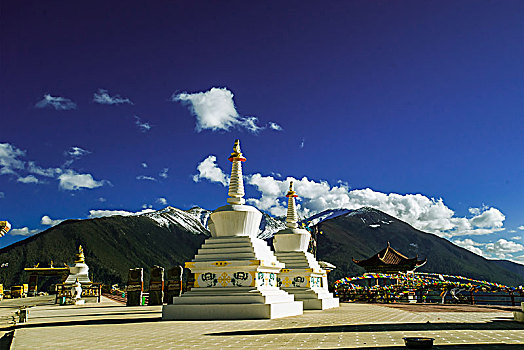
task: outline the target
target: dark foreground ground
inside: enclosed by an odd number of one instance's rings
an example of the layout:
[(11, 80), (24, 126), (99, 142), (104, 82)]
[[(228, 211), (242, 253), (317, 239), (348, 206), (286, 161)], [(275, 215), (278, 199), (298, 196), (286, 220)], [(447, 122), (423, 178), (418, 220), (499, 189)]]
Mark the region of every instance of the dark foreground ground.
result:
[[(419, 336), (436, 338), (434, 349), (466, 349), (503, 350), (524, 349), (524, 324), (514, 322), (509, 308), (490, 307), (402, 304), (369, 304), (343, 303), (340, 308), (322, 311), (307, 311), (301, 316), (273, 320), (223, 321), (161, 321), (161, 306), (126, 307), (119, 303), (105, 299), (99, 304), (87, 304), (83, 306), (56, 306), (43, 299), (39, 300), (32, 301), (37, 306), (30, 308), (29, 322), (17, 325), (5, 324), (0, 331), (4, 333), (14, 331), (11, 349), (145, 349), (151, 348), (172, 349), (324, 349), (405, 349), (402, 337)], [(6, 311), (10, 306), (2, 301), (0, 310)]]

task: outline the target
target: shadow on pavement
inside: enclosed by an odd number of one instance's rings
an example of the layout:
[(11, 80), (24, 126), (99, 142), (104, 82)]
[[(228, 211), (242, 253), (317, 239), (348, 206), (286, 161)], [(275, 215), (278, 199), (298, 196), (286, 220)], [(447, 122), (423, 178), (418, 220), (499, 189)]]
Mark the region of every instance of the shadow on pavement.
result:
[(10, 331), (3, 335), (0, 339), (0, 350), (9, 350), (11, 346), (13, 338), (14, 332), (15, 331)]
[[(498, 343), (494, 344), (480, 344), (448, 345), (434, 345), (431, 349), (438, 350), (452, 350), (478, 350), (518, 350), (523, 349), (524, 344), (511, 344)], [(338, 350), (351, 350), (355, 349), (362, 350), (373, 350), (378, 349), (391, 350), (410, 349), (403, 346), (382, 346), (380, 347), (370, 347), (348, 348), (335, 348)], [(323, 350), (330, 350), (328, 349), (320, 349)]]
[(104, 325), (127, 324), (137, 323), (156, 322), (161, 321), (161, 317), (148, 317), (146, 318), (120, 319), (105, 319), (85, 320), (69, 321), (57, 322), (35, 323), (31, 324), (30, 322), (2, 328), (0, 328), (0, 331), (7, 331), (19, 329), (32, 328), (36, 328), (57, 327), (64, 326), (87, 325)]
[[(42, 319), (46, 319), (50, 318), (51, 319), (60, 318), (83, 317), (91, 317), (104, 316), (104, 317), (120, 315), (128, 315), (131, 313), (127, 312), (118, 312), (104, 313), (100, 312), (100, 313), (75, 314), (46, 316), (44, 315), (40, 316), (36, 316), (36, 317), (30, 314), (30, 320)], [(158, 314), (158, 312), (152, 311), (136, 311), (132, 313), (133, 315), (142, 314)]]
[(502, 321), (496, 320), (491, 322), (481, 323), (406, 323), (382, 324), (373, 324), (351, 325), (329, 326), (294, 328), (287, 328), (260, 330), (247, 330), (204, 334), (206, 335), (219, 336), (244, 335), (260, 335), (275, 334), (298, 333), (319, 333), (342, 332), (382, 332), (405, 331), (429, 331), (452, 330), (524, 330), (524, 324), (520, 324), (512, 321)]

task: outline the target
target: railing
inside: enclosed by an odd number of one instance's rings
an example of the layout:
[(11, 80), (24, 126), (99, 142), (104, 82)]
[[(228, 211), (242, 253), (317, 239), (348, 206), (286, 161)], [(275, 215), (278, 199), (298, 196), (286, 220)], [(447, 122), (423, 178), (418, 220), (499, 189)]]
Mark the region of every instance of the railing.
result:
[[(88, 285), (82, 285), (82, 291), (81, 298), (96, 298), (97, 302), (100, 302), (102, 293), (102, 283), (92, 283)], [(61, 301), (69, 301), (72, 297), (71, 285), (56, 284), (57, 292), (55, 299), (55, 305)]]
[(521, 302), (524, 302), (524, 295), (510, 291), (500, 291), (488, 293), (481, 291), (461, 291), (454, 294), (449, 293), (443, 293), (442, 289), (404, 290), (385, 290), (363, 289), (353, 289), (339, 288), (334, 290), (335, 295), (343, 302), (353, 301), (381, 303), (402, 302), (433, 303), (458, 304), (519, 306)]

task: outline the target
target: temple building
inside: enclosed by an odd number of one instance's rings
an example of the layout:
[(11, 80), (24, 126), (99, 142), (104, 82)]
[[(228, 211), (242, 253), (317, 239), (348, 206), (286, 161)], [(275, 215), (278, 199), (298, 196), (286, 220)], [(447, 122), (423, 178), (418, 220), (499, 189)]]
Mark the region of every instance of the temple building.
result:
[(351, 259), (354, 263), (364, 268), (366, 272), (383, 273), (387, 274), (390, 273), (400, 273), (412, 272), (417, 268), (422, 266), (427, 262), (427, 258), (423, 260), (418, 260), (418, 255), (414, 258), (408, 258), (391, 247), (389, 241), (386, 248), (367, 259), (359, 260)]

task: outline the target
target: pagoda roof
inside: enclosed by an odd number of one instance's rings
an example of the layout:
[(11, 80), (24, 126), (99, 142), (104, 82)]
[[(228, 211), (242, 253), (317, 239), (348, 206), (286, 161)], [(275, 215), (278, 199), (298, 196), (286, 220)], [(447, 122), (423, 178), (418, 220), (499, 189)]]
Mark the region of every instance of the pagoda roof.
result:
[(377, 267), (392, 268), (396, 266), (405, 268), (412, 269), (419, 267), (423, 265), (427, 262), (427, 259), (422, 260), (418, 260), (418, 255), (414, 258), (409, 258), (405, 256), (391, 247), (388, 241), (387, 247), (374, 255), (368, 259), (356, 260), (352, 258), (352, 261), (358, 265), (365, 268), (373, 267)]

